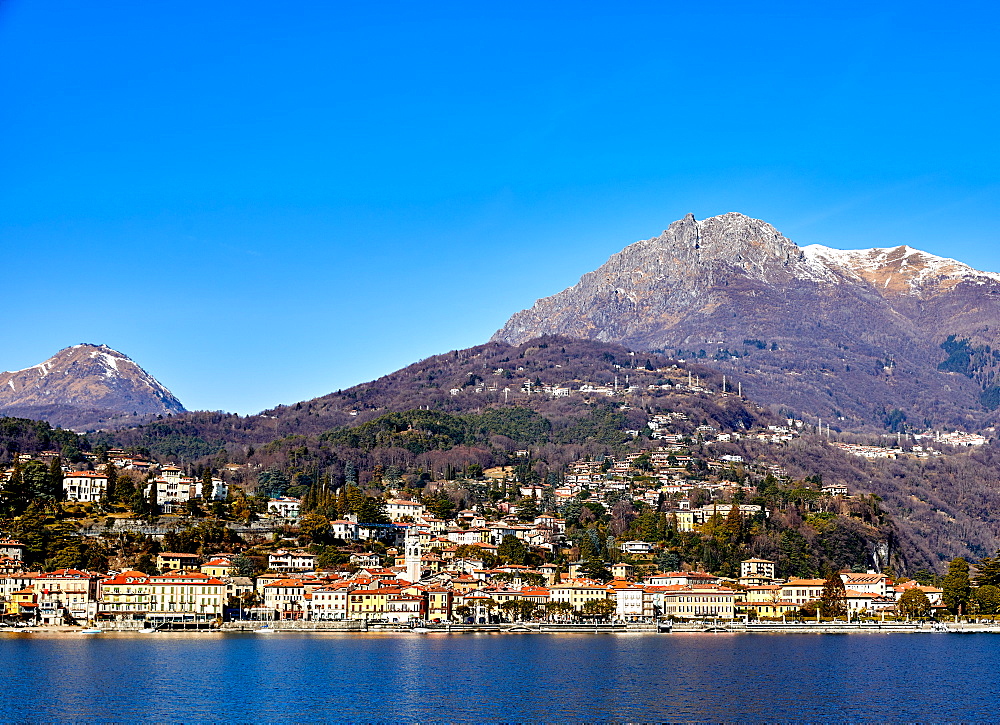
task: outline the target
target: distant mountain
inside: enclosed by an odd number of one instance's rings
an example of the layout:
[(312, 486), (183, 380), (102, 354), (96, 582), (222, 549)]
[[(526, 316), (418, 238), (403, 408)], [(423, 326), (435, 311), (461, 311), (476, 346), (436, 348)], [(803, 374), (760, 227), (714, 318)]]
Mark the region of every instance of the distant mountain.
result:
[(0, 414), (36, 419), (78, 430), (130, 425), (164, 414), (184, 412), (184, 407), (170, 391), (128, 357), (104, 345), (80, 344), (62, 350), (44, 362), (19, 371), (0, 373)]
[(800, 248), (767, 223), (734, 212), (699, 221), (691, 215), (671, 224), (660, 236), (631, 244), (570, 288), (513, 315), (492, 339), (515, 344), (548, 333), (621, 344), (636, 350), (657, 350), (683, 358), (694, 358), (743, 380), (745, 391), (759, 401), (789, 407), (847, 428), (869, 423), (888, 427), (963, 426), (973, 428), (996, 422), (1000, 390), (1000, 275), (978, 271), (961, 263), (907, 247), (843, 251), (817, 245)]

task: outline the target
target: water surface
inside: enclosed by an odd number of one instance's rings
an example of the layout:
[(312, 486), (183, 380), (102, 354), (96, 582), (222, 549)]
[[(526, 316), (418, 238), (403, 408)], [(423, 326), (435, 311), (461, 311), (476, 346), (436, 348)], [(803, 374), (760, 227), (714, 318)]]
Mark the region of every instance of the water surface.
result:
[(380, 721), (779, 720), (981, 721), (997, 719), (999, 636), (984, 634), (712, 635), (562, 634), (554, 635), (446, 634), (243, 634), (43, 637), (36, 635), (0, 635), (0, 695), (5, 721)]

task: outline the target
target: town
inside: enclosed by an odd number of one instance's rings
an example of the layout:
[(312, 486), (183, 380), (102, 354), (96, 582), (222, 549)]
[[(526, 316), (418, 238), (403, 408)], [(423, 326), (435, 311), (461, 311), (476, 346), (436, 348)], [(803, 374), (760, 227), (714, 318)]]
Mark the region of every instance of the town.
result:
[[(801, 420), (729, 434), (678, 411), (653, 414), (647, 423), (649, 447), (616, 458), (609, 455), (569, 462), (558, 480), (538, 481), (524, 474), (536, 453), (529, 449), (513, 450), (510, 465), (484, 469), (473, 465), (430, 491), (409, 486), (400, 471), (382, 471), (379, 490), (350, 479), (337, 490), (313, 485), (302, 497), (265, 495), (244, 490), (239, 481), (248, 464), (231, 464), (193, 476), (175, 464), (159, 464), (121, 448), (81, 454), (78, 469), (63, 465), (57, 451), (21, 455), (3, 475), (3, 500), (18, 516), (0, 544), (0, 593), (5, 625), (155, 630), (310, 623), (314, 626), (473, 626), (503, 623), (615, 623), (639, 629), (665, 622), (784, 621), (807, 618), (906, 619), (955, 613), (955, 605), (936, 581), (911, 579), (868, 567), (805, 577), (781, 570), (783, 564), (760, 556), (733, 560), (750, 534), (768, 525), (788, 500), (820, 522), (873, 507), (873, 499), (820, 479), (793, 481), (778, 464), (712, 449), (742, 438), (783, 446), (803, 434)], [(78, 532), (64, 532), (66, 549), (32, 562), (29, 545), (52, 535), (42, 504), (28, 495), (48, 490), (57, 508), (84, 520)], [(713, 567), (681, 565), (678, 546), (704, 546), (709, 541), (732, 545), (729, 560)], [(957, 613), (995, 615), (1000, 602), (969, 592)], [(458, 486), (481, 492), (474, 502), (448, 495)]]

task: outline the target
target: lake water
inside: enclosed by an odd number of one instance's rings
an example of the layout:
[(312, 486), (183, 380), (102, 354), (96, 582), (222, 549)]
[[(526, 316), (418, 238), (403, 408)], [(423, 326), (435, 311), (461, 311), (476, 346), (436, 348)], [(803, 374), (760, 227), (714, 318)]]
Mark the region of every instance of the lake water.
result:
[(752, 720), (996, 721), (1000, 688), (1000, 635), (926, 634), (774, 635), (500, 634), (304, 634), (116, 635), (48, 637), (37, 635), (0, 635), (2, 721), (407, 721)]

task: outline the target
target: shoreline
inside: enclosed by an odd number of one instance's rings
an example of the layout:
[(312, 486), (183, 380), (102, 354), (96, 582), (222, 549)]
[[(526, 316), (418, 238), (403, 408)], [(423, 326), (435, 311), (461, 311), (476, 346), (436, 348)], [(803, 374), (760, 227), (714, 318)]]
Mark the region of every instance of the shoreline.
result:
[(84, 632), (86, 628), (63, 626), (44, 626), (0, 629), (0, 635), (90, 639), (108, 636), (132, 636), (145, 638), (169, 636), (244, 635), (284, 635), (291, 634), (356, 636), (361, 635), (386, 635), (401, 636), (491, 634), (496, 635), (539, 634), (550, 635), (569, 634), (670, 635), (702, 635), (707, 636), (761, 634), (775, 635), (796, 634), (1000, 634), (1000, 624), (952, 623), (937, 627), (924, 625), (900, 623), (843, 624), (839, 626), (828, 623), (779, 624), (773, 625), (753, 625), (706, 627), (694, 625), (676, 625), (669, 631), (658, 631), (651, 625), (630, 628), (621, 626), (564, 625), (560, 626), (500, 625), (455, 625), (451, 627), (415, 630), (395, 627), (344, 628), (314, 627), (229, 627), (195, 630), (168, 630), (143, 633), (137, 629), (102, 629), (100, 633)]

